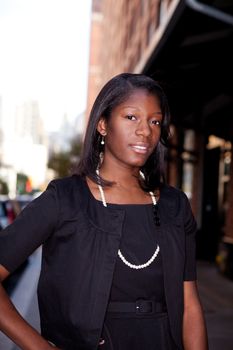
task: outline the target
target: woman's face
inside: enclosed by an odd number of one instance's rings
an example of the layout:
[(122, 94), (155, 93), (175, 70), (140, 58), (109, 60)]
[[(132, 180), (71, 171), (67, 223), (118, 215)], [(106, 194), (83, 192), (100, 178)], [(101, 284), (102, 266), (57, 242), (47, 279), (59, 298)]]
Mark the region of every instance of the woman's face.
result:
[(160, 140), (162, 115), (159, 99), (153, 95), (143, 90), (138, 89), (131, 94), (128, 99), (116, 107), (112, 112), (108, 122), (104, 118), (99, 121), (97, 129), (101, 134), (105, 136), (104, 163), (114, 166), (114, 164), (126, 167), (134, 167), (139, 168), (144, 165), (146, 161)]

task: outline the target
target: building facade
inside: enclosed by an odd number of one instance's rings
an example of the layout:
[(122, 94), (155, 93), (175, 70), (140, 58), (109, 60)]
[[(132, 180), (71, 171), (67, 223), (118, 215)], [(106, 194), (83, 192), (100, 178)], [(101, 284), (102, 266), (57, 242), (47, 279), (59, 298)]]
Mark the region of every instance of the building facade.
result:
[(105, 82), (115, 75), (122, 72), (140, 72), (149, 58), (154, 47), (160, 38), (162, 30), (165, 26), (174, 10), (174, 6), (177, 0), (135, 0), (131, 1), (127, 0), (120, 0), (116, 2), (113, 0), (93, 0), (92, 13), (92, 23), (90, 49), (89, 78), (89, 83), (87, 107), (87, 111), (90, 111), (93, 102), (98, 92)]
[[(233, 133), (233, 99), (231, 77), (232, 77), (233, 57), (229, 50), (233, 40), (233, 1), (195, 0), (120, 0), (103, 0), (98, 2), (98, 11), (101, 16), (101, 26), (98, 36), (99, 42), (95, 41), (93, 32), (91, 45), (97, 45), (99, 54), (95, 63), (98, 67), (98, 89), (91, 91), (91, 82), (89, 82), (89, 109), (99, 89), (113, 76), (121, 72), (129, 72), (144, 73), (161, 82), (168, 97), (172, 115), (171, 142), (167, 158), (167, 179), (170, 184), (184, 190), (189, 198), (198, 223), (197, 248), (198, 246), (198, 257), (211, 260), (216, 259), (221, 270), (233, 278), (233, 175), (232, 153)], [(93, 10), (97, 3), (93, 0)], [(93, 25), (92, 31), (96, 32)]]
[(104, 33), (103, 30), (103, 21), (102, 4), (102, 0), (93, 0), (92, 7), (91, 25), (90, 44), (89, 72), (88, 77), (88, 90), (87, 103), (86, 116), (85, 120), (87, 121), (90, 113), (91, 107), (96, 96), (101, 88), (103, 82), (102, 71), (103, 66), (102, 65), (102, 46)]

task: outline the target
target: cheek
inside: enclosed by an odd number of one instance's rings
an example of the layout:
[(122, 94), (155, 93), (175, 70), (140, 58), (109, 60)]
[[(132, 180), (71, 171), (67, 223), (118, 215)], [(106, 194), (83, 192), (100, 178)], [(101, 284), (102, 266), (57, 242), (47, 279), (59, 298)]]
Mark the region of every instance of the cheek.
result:
[(128, 142), (130, 139), (130, 133), (128, 129), (126, 128), (124, 129), (118, 130), (112, 131), (112, 130), (108, 132), (107, 137), (105, 144), (105, 151), (108, 151), (118, 157), (124, 155), (127, 149)]
[(161, 136), (161, 129), (159, 128), (155, 130), (154, 130), (153, 134), (152, 138), (153, 136), (153, 140), (156, 145), (159, 141)]
[(127, 128), (121, 128), (109, 129), (109, 131), (107, 135), (109, 144), (115, 143), (114, 144), (119, 146), (120, 147), (122, 143), (124, 143), (128, 141), (130, 136), (131, 133), (132, 135), (132, 131), (130, 132), (129, 128), (125, 127)]

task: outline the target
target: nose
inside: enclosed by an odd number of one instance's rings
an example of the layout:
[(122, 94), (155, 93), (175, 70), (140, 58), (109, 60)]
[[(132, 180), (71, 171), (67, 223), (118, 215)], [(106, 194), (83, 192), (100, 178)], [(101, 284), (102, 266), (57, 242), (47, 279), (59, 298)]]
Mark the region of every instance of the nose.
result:
[(147, 137), (151, 134), (151, 130), (149, 125), (147, 121), (140, 121), (140, 122), (137, 126), (136, 131), (136, 135), (140, 136), (141, 135), (145, 137)]

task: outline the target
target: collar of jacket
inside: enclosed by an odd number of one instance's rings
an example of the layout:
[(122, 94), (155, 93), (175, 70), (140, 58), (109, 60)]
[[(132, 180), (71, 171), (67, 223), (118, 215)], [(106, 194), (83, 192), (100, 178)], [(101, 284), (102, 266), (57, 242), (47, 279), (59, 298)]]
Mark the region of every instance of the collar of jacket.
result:
[(79, 181), (79, 191), (81, 195), (82, 201), (81, 200), (82, 205), (82, 209), (86, 214), (89, 220), (97, 227), (103, 231), (107, 232), (110, 234), (118, 236), (119, 238), (121, 237), (122, 225), (124, 219), (125, 213), (124, 209), (118, 208), (104, 207), (101, 201), (96, 200), (90, 190), (85, 180), (81, 178), (81, 184)]

